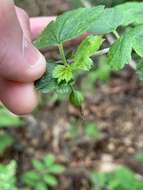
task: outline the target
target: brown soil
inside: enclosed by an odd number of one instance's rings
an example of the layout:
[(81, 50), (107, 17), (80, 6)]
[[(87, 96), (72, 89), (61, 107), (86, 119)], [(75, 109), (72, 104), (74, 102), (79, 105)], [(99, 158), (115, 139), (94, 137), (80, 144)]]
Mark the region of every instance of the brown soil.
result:
[(59, 1), (51, 0), (24, 0), (24, 1), (21, 6), (21, 7), (26, 9), (26, 10), (29, 14), (31, 16), (48, 15), (55, 15), (59, 14), (64, 11), (68, 9), (69, 7), (67, 2), (65, 1), (67, 0), (57, 0)]

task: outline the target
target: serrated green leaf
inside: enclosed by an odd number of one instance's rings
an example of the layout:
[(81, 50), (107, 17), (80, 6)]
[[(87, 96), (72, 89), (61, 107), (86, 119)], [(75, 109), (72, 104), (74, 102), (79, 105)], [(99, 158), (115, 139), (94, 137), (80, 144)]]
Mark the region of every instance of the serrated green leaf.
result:
[(108, 60), (110, 65), (113, 69), (114, 70), (118, 70), (122, 69), (125, 65), (125, 64), (129, 64), (131, 60), (131, 57), (132, 49), (134, 49), (138, 55), (143, 56), (142, 39), (141, 39), (143, 35), (143, 25), (140, 25), (133, 28), (132, 28), (127, 32), (119, 39), (114, 43), (109, 52)]
[(133, 48), (137, 54), (141, 57), (143, 57), (143, 25), (138, 25), (140, 26), (136, 26), (133, 30), (132, 28), (133, 43)]
[(43, 93), (57, 92), (55, 93), (59, 94), (66, 94), (70, 93), (70, 85), (67, 83), (63, 81), (62, 83), (58, 84), (57, 80), (53, 78), (53, 72), (57, 65), (53, 62), (48, 62), (47, 64), (47, 68), (45, 73), (43, 77), (37, 81), (36, 80), (35, 86), (37, 90)]
[(34, 190), (48, 190), (48, 188), (45, 183), (41, 182), (39, 182), (35, 185)]
[(66, 81), (67, 83), (73, 79), (73, 74), (72, 69), (70, 65), (65, 66), (63, 65), (59, 65), (57, 66), (56, 66), (53, 72), (53, 78), (57, 79), (59, 84), (61, 82), (63, 81)]
[(117, 27), (122, 26), (126, 26), (132, 23), (138, 24), (142, 24), (143, 22), (143, 3), (132, 2), (128, 3), (127, 3), (111, 8), (104, 9), (104, 7), (100, 6), (92, 8), (81, 8), (76, 10), (70, 11), (58, 17), (56, 21), (51, 22), (40, 36), (36, 42), (37, 47), (41, 48), (53, 45), (58, 45), (66, 41), (76, 37), (83, 33), (87, 31), (91, 32), (104, 33), (108, 33), (114, 31)]
[(76, 10), (69, 11), (58, 17), (57, 17), (56, 21), (52, 21), (43, 32), (36, 41), (35, 43), (36, 47), (41, 48), (47, 47), (50, 46), (55, 46), (60, 44), (68, 40), (75, 38), (79, 36), (88, 30), (92, 24), (99, 16), (103, 11), (104, 10), (104, 6), (97, 6), (99, 7), (87, 8), (80, 8)]
[(63, 173), (65, 171), (65, 167), (63, 165), (57, 164), (52, 165), (51, 167), (49, 167), (48, 171), (49, 173), (58, 174)]
[(96, 36), (90, 35), (92, 36), (88, 36), (79, 46), (75, 54), (74, 61), (74, 63), (72, 65), (72, 69), (75, 70), (80, 69), (78, 70), (83, 70), (87, 71), (91, 69), (92, 64), (92, 60), (90, 58), (100, 47), (102, 44), (104, 40), (103, 39), (101, 36)]
[(130, 63), (131, 59), (132, 47), (132, 35), (131, 37), (130, 33), (125, 33), (122, 37), (115, 42), (110, 49), (108, 56), (108, 62), (112, 69), (115, 70), (119, 70), (123, 68), (124, 68), (125, 65)]
[(75, 59), (77, 59), (77, 60), (81, 58), (79, 57), (83, 57), (83, 54), (85, 54), (89, 56), (89, 57), (93, 55), (98, 50), (102, 44), (104, 40), (101, 36), (97, 36), (91, 35), (89, 36), (84, 40), (82, 42), (79, 46), (78, 49), (75, 54)]
[(32, 160), (32, 164), (35, 169), (39, 171), (44, 170), (45, 169), (44, 165), (41, 161), (37, 160)]
[(56, 159), (54, 155), (52, 154), (47, 154), (49, 155), (45, 156), (43, 160), (46, 167), (48, 167), (48, 168), (53, 165)]
[(53, 187), (58, 185), (58, 181), (57, 178), (51, 175), (45, 175), (43, 178), (43, 179), (48, 186), (52, 186)]
[(140, 60), (137, 65), (136, 72), (140, 80), (143, 80), (143, 60)]
[(136, 23), (139, 24), (143, 23), (143, 3), (131, 2), (129, 3), (127, 3), (116, 6), (116, 10), (120, 12), (121, 15), (123, 15), (122, 25), (126, 26), (132, 23)]
[(93, 24), (89, 30), (87, 31), (91, 32), (102, 33), (108, 33), (112, 32), (117, 29), (117, 27), (121, 25), (123, 21), (122, 22), (123, 18), (123, 15), (118, 9), (114, 8), (108, 8), (103, 11), (103, 12)]
[(51, 61), (47, 63), (47, 68), (45, 73), (42, 78), (37, 81), (36, 81), (35, 85), (36, 89), (43, 93), (46, 93), (53, 92), (58, 88), (58, 84), (56, 80), (54, 79), (52, 75), (53, 75), (53, 71), (57, 65), (52, 61)]
[(126, 3), (119, 5), (118, 5), (112, 8), (109, 8), (105, 9), (95, 22), (93, 24), (89, 30), (87, 31), (91, 32), (102, 33), (107, 33), (112, 32), (118, 28), (120, 26), (126, 26), (132, 23), (141, 24), (143, 23), (143, 3), (133, 2), (128, 2), (130, 3)]
[(134, 40), (133, 44), (133, 48), (137, 54), (141, 57), (143, 57), (143, 34), (141, 35), (136, 37)]
[(27, 171), (29, 172), (25, 172), (22, 178), (25, 184), (26, 183), (27, 185), (31, 185), (33, 186), (36, 184), (34, 183), (38, 183), (36, 182), (40, 180), (40, 177), (36, 172), (32, 171)]
[(73, 70), (76, 70), (74, 71), (78, 70), (89, 71), (91, 68), (93, 64), (92, 58), (91, 60), (88, 56), (84, 56), (86, 57), (81, 57), (80, 61), (79, 62), (75, 62), (72, 66)]

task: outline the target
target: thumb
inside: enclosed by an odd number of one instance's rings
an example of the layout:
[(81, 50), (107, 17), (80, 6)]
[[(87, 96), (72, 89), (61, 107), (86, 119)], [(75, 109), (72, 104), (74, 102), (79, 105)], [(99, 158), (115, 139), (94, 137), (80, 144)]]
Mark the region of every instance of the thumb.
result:
[[(0, 21), (1, 25), (0, 30), (0, 78), (2, 78), (15, 81), (24, 82), (31, 82), (40, 78), (44, 71), (45, 70), (46, 62), (44, 58), (38, 50), (32, 45), (31, 41), (28, 36), (29, 36), (30, 36), (30, 32), (28, 24), (28, 17), (24, 16), (21, 14), (16, 13), (16, 8), (15, 10), (14, 4), (12, 0), (1, 0), (0, 11)], [(20, 19), (16, 18), (18, 14), (22, 18)], [(29, 35), (28, 34), (29, 31)]]

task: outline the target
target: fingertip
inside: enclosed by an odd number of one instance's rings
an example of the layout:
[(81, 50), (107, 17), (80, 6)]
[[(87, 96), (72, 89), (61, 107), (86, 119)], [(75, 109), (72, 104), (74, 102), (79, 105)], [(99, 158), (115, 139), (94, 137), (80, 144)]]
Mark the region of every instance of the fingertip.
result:
[(0, 80), (0, 98), (4, 105), (12, 112), (17, 115), (23, 115), (31, 113), (35, 108), (37, 105), (37, 95), (34, 89), (34, 85), (29, 83), (28, 84), (24, 83), (11, 82), (11, 81)]
[[(39, 79), (40, 78), (41, 78), (44, 73), (46, 69), (46, 65), (47, 63), (45, 58), (36, 48), (32, 48), (36, 50), (34, 51), (38, 51), (37, 52), (38, 57), (37, 60), (33, 61), (31, 59), (31, 64), (29, 64), (29, 65), (25, 70), (24, 72), (23, 70), (23, 75), (27, 76), (27, 82), (32, 82)], [(22, 78), (19, 80), (26, 82), (26, 78), (24, 76), (22, 80)]]
[(21, 52), (9, 48), (7, 51), (7, 54), (5, 59), (0, 60), (0, 74), (1, 78), (12, 81), (16, 81), (26, 83), (34, 82), (34, 81), (39, 79), (44, 73), (46, 69), (46, 60), (39, 50), (34, 47), (31, 43), (27, 42), (27, 44), (24, 49), (23, 54), (21, 54)]

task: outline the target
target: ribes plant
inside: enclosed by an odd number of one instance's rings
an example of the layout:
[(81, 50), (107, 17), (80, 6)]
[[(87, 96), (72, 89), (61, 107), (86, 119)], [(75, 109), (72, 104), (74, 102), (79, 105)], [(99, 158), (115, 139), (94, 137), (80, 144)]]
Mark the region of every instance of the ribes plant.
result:
[(18, 190), (16, 186), (16, 180), (15, 176), (16, 172), (16, 165), (15, 161), (11, 161), (8, 165), (4, 165), (0, 164), (0, 189), (3, 190)]
[[(110, 66), (112, 70), (116, 71), (120, 70), (124, 68), (126, 64), (130, 64), (132, 57), (133, 50), (138, 56), (143, 57), (143, 3), (132, 2), (134, 3), (127, 3), (116, 6), (112, 8), (106, 8), (103, 6), (99, 6), (88, 8), (80, 8), (75, 10), (69, 11), (60, 16), (58, 16), (56, 20), (49, 23), (48, 25), (39, 37), (35, 42), (36, 47), (40, 49), (50, 47), (58, 47), (61, 59), (57, 61), (58, 60), (48, 60), (47, 66), (47, 70), (45, 74), (40, 80), (36, 82), (36, 88), (44, 93), (54, 92), (62, 94), (67, 94), (72, 104), (80, 108), (84, 100), (82, 93), (75, 88), (75, 84), (76, 80), (78, 74), (82, 72), (87, 72), (94, 66), (92, 56), (97, 55), (108, 52), (107, 61)], [(64, 43), (70, 40), (74, 39), (78, 37), (88, 31), (89, 36), (81, 42), (77, 49), (70, 53), (70, 56), (65, 53)], [(117, 40), (109, 48), (98, 51), (102, 46), (104, 42), (106, 42), (105, 38), (108, 33), (113, 33)], [(140, 79), (142, 79), (143, 62), (141, 61), (137, 67), (137, 72), (139, 75)], [(116, 31), (122, 29), (121, 36)], [(133, 67), (136, 69), (136, 66)]]
[(20, 126), (23, 124), (22, 119), (21, 121), (20, 117), (14, 115), (8, 111), (5, 107), (1, 106), (0, 107), (0, 128), (5, 128), (11, 126), (19, 127)]
[(106, 173), (102, 172), (96, 172), (92, 173), (91, 177), (91, 181), (93, 186), (93, 189), (100, 190), (106, 189), (111, 190), (142, 190), (143, 188), (143, 182), (133, 171), (126, 167), (121, 166), (123, 167), (118, 168), (115, 170), (111, 172)]
[(24, 173), (23, 178), (24, 183), (28, 186), (32, 187), (35, 190), (47, 190), (49, 186), (50, 187), (53, 187), (58, 185), (58, 177), (57, 179), (56, 175), (59, 174), (63, 173), (65, 169), (63, 165), (59, 164), (56, 163), (55, 155), (49, 154), (47, 156), (46, 155), (42, 161), (36, 160), (32, 160), (32, 163), (33, 169)]
[(15, 140), (7, 131), (8, 128), (14, 127), (18, 127), (22, 126), (23, 122), (20, 118), (21, 117), (16, 116), (12, 114), (5, 108), (1, 106), (0, 107), (0, 155), (2, 155), (8, 147), (9, 147), (14, 144)]

